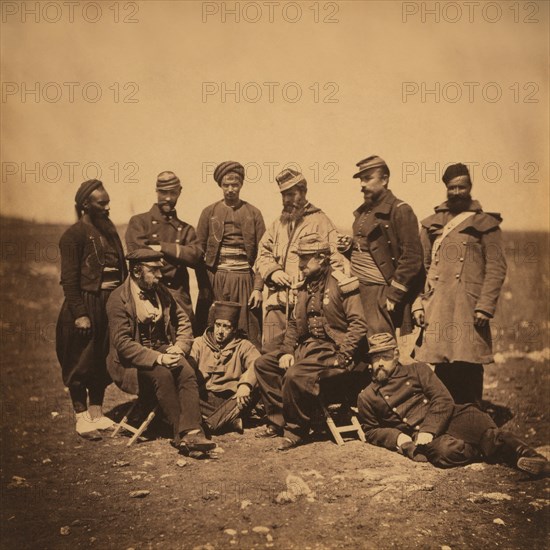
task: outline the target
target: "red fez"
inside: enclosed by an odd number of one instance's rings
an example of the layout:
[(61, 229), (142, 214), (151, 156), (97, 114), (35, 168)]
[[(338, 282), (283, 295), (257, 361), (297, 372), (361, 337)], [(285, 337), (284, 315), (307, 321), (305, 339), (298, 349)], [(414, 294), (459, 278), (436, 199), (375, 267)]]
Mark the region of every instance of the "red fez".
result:
[(213, 320), (225, 320), (231, 322), (234, 327), (237, 327), (239, 319), (241, 308), (241, 304), (237, 302), (225, 301), (216, 301), (213, 305)]
[(243, 182), (245, 174), (245, 169), (239, 162), (233, 161), (225, 161), (218, 165), (215, 170), (213, 176), (218, 185), (221, 186), (222, 180), (224, 176), (231, 172), (232, 172), (238, 175)]

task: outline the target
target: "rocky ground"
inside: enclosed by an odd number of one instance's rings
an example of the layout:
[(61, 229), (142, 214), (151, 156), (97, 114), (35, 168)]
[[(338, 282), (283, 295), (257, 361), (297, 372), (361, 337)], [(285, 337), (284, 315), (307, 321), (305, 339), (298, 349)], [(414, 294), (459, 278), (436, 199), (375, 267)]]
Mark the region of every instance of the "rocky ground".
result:
[[(55, 322), (61, 301), (58, 260), (53, 254), (61, 229), (7, 225), (3, 227), (1, 274), (3, 282), (1, 321), (2, 360), (1, 373), (1, 548), (11, 549), (95, 548), (100, 549), (227, 549), (272, 548), (276, 549), (391, 548), (509, 548), (542, 549), (548, 546), (550, 487), (549, 480), (535, 480), (504, 465), (474, 464), (463, 469), (439, 470), (427, 464), (414, 463), (394, 453), (352, 440), (340, 448), (326, 436), (284, 454), (275, 452), (276, 441), (255, 439), (256, 428), (215, 438), (222, 452), (201, 460), (180, 456), (162, 436), (127, 448), (125, 436), (90, 442), (76, 436), (69, 399), (62, 385), (54, 350)], [(543, 451), (550, 442), (548, 422), (549, 364), (544, 292), (540, 259), (533, 265), (509, 262), (509, 277), (501, 307), (502, 338), (496, 344), (498, 363), (487, 368), (485, 398), (500, 422)], [(130, 397), (110, 386), (105, 404), (108, 414), (119, 418)]]

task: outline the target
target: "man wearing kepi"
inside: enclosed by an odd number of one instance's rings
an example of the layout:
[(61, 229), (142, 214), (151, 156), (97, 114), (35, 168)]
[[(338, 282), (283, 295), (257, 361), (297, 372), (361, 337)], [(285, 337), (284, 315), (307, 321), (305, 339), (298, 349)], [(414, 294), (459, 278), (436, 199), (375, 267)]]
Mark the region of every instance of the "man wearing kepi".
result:
[(257, 256), (259, 242), (265, 231), (265, 225), (261, 212), (255, 207), (239, 198), (245, 175), (245, 169), (239, 162), (227, 161), (218, 165), (214, 172), (214, 178), (223, 193), (223, 200), (211, 204), (202, 211), (197, 227), (197, 235), (203, 251), (213, 300), (232, 301), (242, 304), (239, 320), (239, 328), (247, 333), (249, 339), (260, 349), (261, 344), (262, 300), (263, 281), (258, 273), (254, 273), (253, 267)]
[(435, 372), (443, 382), (457, 403), (475, 403), (481, 406), (483, 390), (483, 364), (493, 362), (491, 335), (489, 321), (493, 316), (506, 273), (506, 262), (502, 246), (500, 224), (502, 220), (499, 214), (483, 212), (480, 203), (471, 198), (472, 183), (468, 169), (464, 164), (455, 164), (448, 167), (443, 174), (443, 180), (447, 188), (447, 201), (435, 208), (435, 213), (422, 221), (421, 238), (424, 251), (424, 260), (427, 276), (425, 291), (413, 306), (415, 320), (424, 330), (414, 356), (419, 360), (435, 364)]
[(411, 304), (421, 288), (423, 280), (422, 252), (417, 218), (409, 205), (394, 196), (388, 188), (390, 172), (384, 160), (377, 156), (371, 156), (357, 163), (359, 170), (353, 177), (360, 179), (365, 202), (354, 212), (353, 235), (350, 249), (347, 254), (351, 261), (351, 274), (359, 279), (361, 296), (369, 333), (390, 332), (395, 334), (395, 329), (400, 327), (402, 335), (412, 332)]
[(348, 279), (342, 282), (330, 265), (331, 245), (318, 235), (308, 235), (300, 239), (296, 252), (299, 258), (299, 267), (305, 278), (298, 290), (296, 303), (281, 349), (262, 356), (255, 362), (256, 373), (268, 420), (268, 427), (259, 437), (273, 437), (279, 435), (285, 437), (278, 450), (286, 450), (301, 444), (309, 433), (310, 423), (319, 393), (319, 380), (351, 370), (359, 359), (358, 351), (367, 329), (356, 279)]
[(112, 293), (107, 304), (110, 334), (110, 349), (108, 359), (108, 368), (114, 382), (125, 392), (135, 394), (148, 390), (152, 390), (166, 418), (174, 429), (173, 445), (181, 451), (208, 451), (216, 445), (206, 438), (202, 429), (197, 378), (194, 369), (187, 360), (193, 340), (191, 325), (186, 313), (168, 290), (159, 282), (162, 276), (162, 253), (145, 248), (128, 253), (130, 274), (122, 286)]
[(201, 403), (201, 409), (205, 422), (214, 433), (224, 430), (243, 431), (242, 418), (251, 405), (256, 387), (256, 377), (254, 369), (254, 362), (260, 356), (257, 349), (238, 328), (241, 304), (227, 301), (220, 301), (213, 304), (212, 313), (213, 323), (205, 332), (203, 336), (196, 338), (192, 346), (191, 355), (198, 366)]
[(360, 395), (358, 400), (359, 418), (369, 443), (397, 451), (414, 461), (428, 461), (441, 468), (461, 466), (482, 458), (489, 461), (503, 460), (532, 475), (550, 475), (550, 464), (545, 458), (516, 437), (513, 433), (498, 428), (490, 417), (472, 404), (455, 404), (449, 392), (427, 364), (418, 362), (405, 366), (400, 364), (396, 341), (389, 332), (369, 336), (369, 348), (371, 356), (373, 381)]
[(194, 315), (190, 295), (188, 267), (196, 268), (201, 262), (202, 252), (194, 228), (178, 218), (175, 208), (182, 189), (179, 178), (172, 172), (164, 171), (158, 175), (156, 185), (157, 201), (148, 212), (136, 215), (130, 219), (126, 233), (126, 242), (127, 248), (130, 252), (139, 248), (148, 247), (157, 251), (162, 251), (166, 262), (162, 269), (163, 283), (188, 316), (197, 334), (200, 330), (194, 326)]
[(338, 240), (337, 231), (330, 219), (318, 208), (311, 204), (307, 199), (307, 182), (303, 175), (292, 169), (285, 169), (275, 177), (282, 196), (283, 210), (279, 218), (274, 221), (266, 231), (260, 243), (256, 267), (268, 288), (268, 294), (265, 305), (264, 332), (262, 352), (266, 353), (280, 349), (285, 329), (293, 307), (292, 295), (290, 291), (293, 281), (297, 282), (299, 276), (297, 248), (297, 243), (303, 236), (314, 233), (323, 241), (328, 242), (330, 247), (330, 263), (334, 269), (344, 272), (346, 259), (337, 252)]
[(60, 240), (61, 264), (61, 282), (65, 298), (58, 320), (56, 332), (56, 351), (62, 370), (64, 384), (68, 387), (76, 418), (76, 432), (87, 439), (101, 439), (99, 431), (112, 427), (112, 421), (103, 415), (102, 406), (105, 390), (111, 381), (107, 372), (106, 361), (108, 350), (108, 335), (107, 318), (105, 309), (107, 300), (112, 291), (120, 285), (126, 276), (126, 265), (121, 243), (115, 227), (109, 219), (110, 205), (109, 195), (100, 180), (88, 180), (81, 184), (76, 194), (75, 199), (78, 222), (65, 231)]

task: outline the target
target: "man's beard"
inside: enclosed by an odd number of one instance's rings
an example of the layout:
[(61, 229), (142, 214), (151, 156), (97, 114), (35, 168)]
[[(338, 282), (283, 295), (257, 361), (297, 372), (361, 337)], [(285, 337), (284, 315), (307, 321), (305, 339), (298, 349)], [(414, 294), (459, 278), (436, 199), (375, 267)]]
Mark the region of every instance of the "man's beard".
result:
[(470, 193), (466, 196), (449, 196), (447, 200), (447, 204), (450, 212), (455, 213), (460, 213), (468, 209), (471, 203), (472, 199)]
[(112, 242), (115, 242), (118, 237), (118, 234), (115, 226), (111, 220), (106, 216), (95, 216), (91, 215), (90, 218), (94, 226), (105, 236)]
[(373, 380), (379, 384), (380, 385), (384, 385), (388, 382), (389, 378), (388, 371), (385, 370), (387, 369), (381, 368), (377, 368), (373, 373)]
[(303, 219), (305, 211), (305, 206), (298, 207), (294, 207), (290, 212), (283, 210), (280, 217), (280, 220), (283, 225), (289, 224), (291, 222), (295, 222), (300, 221)]

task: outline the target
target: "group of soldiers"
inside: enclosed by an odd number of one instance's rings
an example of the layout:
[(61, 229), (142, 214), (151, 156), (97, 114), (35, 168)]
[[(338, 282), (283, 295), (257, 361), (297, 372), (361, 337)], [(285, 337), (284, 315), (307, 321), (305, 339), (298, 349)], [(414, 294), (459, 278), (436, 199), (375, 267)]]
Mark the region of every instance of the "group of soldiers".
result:
[[(160, 172), (156, 184), (157, 201), (148, 212), (131, 217), (126, 233), (126, 256), (109, 214), (109, 195), (100, 180), (85, 181), (74, 197), (78, 221), (61, 236), (61, 282), (65, 296), (57, 327), (57, 353), (75, 412), (77, 434), (95, 440), (114, 423), (102, 411), (105, 390), (111, 380), (127, 393), (153, 395), (174, 432), (172, 443), (180, 452), (208, 451), (216, 447), (211, 435), (230, 430), (243, 432), (243, 420), (251, 410), (262, 410), (267, 424), (255, 436), (278, 439), (281, 452), (307, 442), (321, 385), (366, 367), (372, 380), (356, 400), (360, 419), (368, 441), (441, 467), (461, 465), (477, 459), (504, 458), (533, 475), (548, 474), (548, 461), (512, 434), (498, 428), (482, 409), (483, 365), (492, 361), (490, 323), (506, 273), (499, 214), (486, 213), (471, 196), (472, 180), (465, 164), (451, 164), (443, 175), (448, 197), (420, 227), (412, 208), (389, 191), (390, 170), (382, 158), (372, 155), (357, 164), (363, 203), (354, 213), (352, 236), (340, 234), (326, 214), (307, 200), (307, 179), (294, 169), (284, 169), (276, 178), (284, 209), (267, 229), (260, 210), (240, 198), (246, 172), (241, 164), (230, 160), (217, 166), (213, 175), (224, 197), (203, 210), (196, 229), (178, 218), (175, 208), (183, 187), (174, 172)], [(417, 362), (404, 366), (399, 361), (397, 336), (411, 333), (415, 323), (421, 329), (414, 355)], [(195, 310), (191, 301), (188, 268), (195, 269), (199, 291)]]

